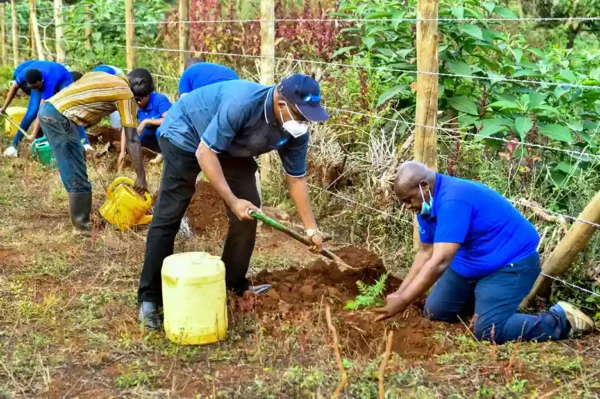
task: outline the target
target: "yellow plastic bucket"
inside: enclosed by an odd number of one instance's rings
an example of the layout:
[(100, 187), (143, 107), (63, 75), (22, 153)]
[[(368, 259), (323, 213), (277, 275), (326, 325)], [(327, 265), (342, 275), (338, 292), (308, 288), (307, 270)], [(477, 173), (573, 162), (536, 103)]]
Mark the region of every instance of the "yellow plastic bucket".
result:
[(228, 325), (225, 277), (225, 267), (220, 257), (214, 256), (204, 252), (187, 252), (175, 254), (164, 259), (162, 270), (162, 286), (164, 313), (164, 327), (167, 338), (175, 343), (185, 345), (201, 345), (214, 343), (227, 337), (227, 329)]
[[(6, 109), (7, 116), (18, 125), (20, 124), (26, 113), (27, 108), (23, 107), (10, 107)], [(15, 126), (9, 121), (5, 119), (5, 132), (11, 139), (15, 136), (17, 132), (17, 127)]]

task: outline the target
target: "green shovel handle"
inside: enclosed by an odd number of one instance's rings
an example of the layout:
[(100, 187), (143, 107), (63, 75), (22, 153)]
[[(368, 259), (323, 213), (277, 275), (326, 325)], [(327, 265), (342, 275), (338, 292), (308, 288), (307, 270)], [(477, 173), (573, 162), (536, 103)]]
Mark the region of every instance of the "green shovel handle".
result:
[[(312, 241), (308, 239), (304, 236), (288, 228), (282, 224), (275, 220), (270, 218), (261, 212), (257, 212), (252, 210), (248, 210), (248, 214), (252, 217), (263, 222), (276, 229), (292, 237), (305, 245), (310, 247), (314, 245)], [(332, 260), (341, 267), (346, 268), (355, 269), (347, 264), (340, 258), (329, 250), (323, 248), (320, 252), (320, 254)]]

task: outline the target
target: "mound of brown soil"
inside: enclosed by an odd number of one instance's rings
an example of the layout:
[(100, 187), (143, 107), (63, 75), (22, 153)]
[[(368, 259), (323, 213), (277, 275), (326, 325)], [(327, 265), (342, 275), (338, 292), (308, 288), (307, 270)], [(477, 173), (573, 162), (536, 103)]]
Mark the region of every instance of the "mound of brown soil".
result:
[[(352, 246), (335, 252), (345, 260), (359, 269), (341, 272), (334, 264), (319, 260), (300, 270), (293, 268), (274, 272), (262, 271), (253, 278), (252, 284), (269, 283), (273, 288), (263, 296), (247, 296), (237, 299), (234, 308), (242, 312), (254, 312), (260, 316), (274, 320), (266, 330), (274, 335), (278, 334), (277, 320), (299, 320), (309, 314), (316, 320), (323, 304), (330, 304), (333, 318), (337, 320), (340, 341), (345, 350), (356, 351), (362, 354), (378, 355), (374, 350), (383, 339), (387, 324), (382, 322), (374, 323), (376, 316), (372, 311), (351, 311), (343, 309), (347, 302), (355, 298), (359, 292), (356, 283), (359, 279), (367, 284), (372, 284), (386, 272), (379, 257), (368, 251)], [(440, 347), (431, 337), (441, 328), (441, 324), (425, 319), (417, 306), (412, 306), (402, 315), (395, 317), (393, 349), (408, 357), (417, 358), (445, 352), (448, 348)], [(402, 281), (390, 275), (387, 281), (387, 293), (394, 292)]]
[(196, 234), (200, 236), (210, 235), (212, 237), (216, 237), (224, 238), (226, 234), (228, 226), (228, 220), (225, 205), (222, 199), (213, 187), (207, 182), (203, 181), (199, 181), (196, 186), (195, 194), (187, 211), (187, 217), (191, 227)]

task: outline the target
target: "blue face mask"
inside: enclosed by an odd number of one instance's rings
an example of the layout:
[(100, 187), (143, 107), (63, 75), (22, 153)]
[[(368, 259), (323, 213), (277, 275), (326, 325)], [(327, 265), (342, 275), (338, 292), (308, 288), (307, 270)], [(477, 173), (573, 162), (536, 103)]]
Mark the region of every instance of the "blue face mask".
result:
[(423, 200), (422, 207), (420, 214), (423, 216), (428, 216), (431, 214), (431, 210), (433, 206), (433, 197), (432, 197), (430, 192), (429, 191), (430, 197), (430, 203), (427, 203), (425, 200), (423, 191), (421, 186), (419, 185), (420, 192)]

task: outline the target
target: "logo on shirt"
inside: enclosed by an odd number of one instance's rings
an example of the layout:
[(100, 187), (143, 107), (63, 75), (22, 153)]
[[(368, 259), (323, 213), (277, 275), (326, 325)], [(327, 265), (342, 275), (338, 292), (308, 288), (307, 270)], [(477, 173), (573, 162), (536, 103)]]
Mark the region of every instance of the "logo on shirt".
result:
[(273, 148), (278, 148), (285, 144), (288, 140), (287, 138), (283, 138), (281, 139), (277, 142)]

